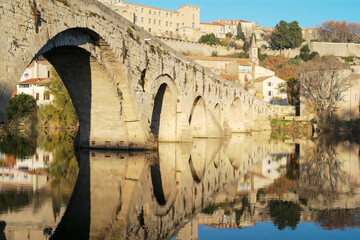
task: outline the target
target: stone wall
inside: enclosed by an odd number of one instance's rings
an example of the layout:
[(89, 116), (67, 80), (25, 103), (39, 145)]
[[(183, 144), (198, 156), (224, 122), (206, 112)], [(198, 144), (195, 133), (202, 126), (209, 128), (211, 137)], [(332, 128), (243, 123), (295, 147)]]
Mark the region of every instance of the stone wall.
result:
[(243, 51), (241, 50), (237, 50), (233, 47), (213, 46), (201, 43), (184, 41), (182, 40), (171, 39), (161, 38), (161, 42), (162, 41), (175, 50), (184, 54), (184, 55), (199, 56), (212, 56), (213, 53), (217, 53), (218, 56), (222, 56), (239, 53)]
[(292, 49), (276, 50), (267, 49), (265, 50), (262, 49), (261, 52), (262, 54), (273, 55), (277, 56), (278, 55), (282, 54), (286, 57), (289, 58), (293, 58), (300, 54), (300, 48), (296, 48), (298, 49)]
[(291, 117), (295, 117), (296, 113), (296, 107), (294, 106), (288, 106), (272, 105), (272, 110), (275, 118)]
[(354, 56), (360, 56), (360, 44), (350, 43), (339, 43), (319, 42), (311, 42), (309, 46), (310, 46), (311, 51), (315, 51), (319, 53), (320, 56), (329, 55), (339, 56), (343, 57)]

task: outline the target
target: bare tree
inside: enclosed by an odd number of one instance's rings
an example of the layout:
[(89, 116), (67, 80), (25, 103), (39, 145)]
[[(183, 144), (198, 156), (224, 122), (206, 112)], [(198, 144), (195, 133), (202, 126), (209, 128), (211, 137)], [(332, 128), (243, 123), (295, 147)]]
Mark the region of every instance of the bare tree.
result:
[(301, 66), (298, 71), (298, 78), (300, 82), (301, 94), (301, 104), (305, 104), (306, 108), (315, 115), (315, 119), (317, 122), (322, 121), (329, 121), (333, 117), (333, 113), (337, 110), (341, 101), (343, 101), (345, 96), (350, 87), (350, 82), (351, 72), (350, 67), (343, 63), (333, 56), (325, 56), (323, 57), (315, 57), (313, 60), (309, 61)]

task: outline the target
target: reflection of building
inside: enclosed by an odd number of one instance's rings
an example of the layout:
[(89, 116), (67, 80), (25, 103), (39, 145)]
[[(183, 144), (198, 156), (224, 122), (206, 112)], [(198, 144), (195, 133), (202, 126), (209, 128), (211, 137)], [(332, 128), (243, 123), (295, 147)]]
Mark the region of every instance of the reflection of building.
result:
[(132, 3), (119, 0), (101, 0), (104, 2), (110, 4), (110, 7), (116, 12), (126, 18), (130, 21), (156, 36), (175, 38), (196, 41), (200, 38), (200, 7), (188, 4), (181, 6), (175, 11)]
[(28, 157), (24, 159), (17, 159), (10, 155), (5, 154), (5, 165), (0, 168), (0, 185), (4, 188), (15, 188), (15, 189), (20, 187), (25, 188), (29, 188), (35, 190), (39, 189), (45, 186), (48, 180), (47, 176), (34, 170), (40, 169), (44, 169), (48, 163), (52, 161), (53, 157), (51, 152), (48, 152), (38, 148), (35, 155)]
[(22, 188), (36, 190), (41, 188), (45, 186), (48, 180), (46, 175), (41, 174), (31, 171), (18, 170), (14, 168), (10, 167), (6, 167), (4, 168), (0, 168), (0, 189), (15, 189)]
[(44, 86), (50, 82), (50, 71), (52, 67), (50, 63), (46, 61), (33, 61), (27, 68), (24, 73), (19, 82), (13, 94), (13, 96), (17, 94), (27, 94), (33, 96), (36, 100), (38, 105), (42, 106), (44, 104), (48, 104), (53, 100), (53, 96), (47, 93), (46, 92), (46, 86)]

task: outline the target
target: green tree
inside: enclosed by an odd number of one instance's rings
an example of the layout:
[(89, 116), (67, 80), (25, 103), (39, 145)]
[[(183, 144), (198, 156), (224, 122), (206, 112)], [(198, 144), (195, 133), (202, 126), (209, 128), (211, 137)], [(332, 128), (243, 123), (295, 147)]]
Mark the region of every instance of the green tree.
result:
[(40, 120), (44, 121), (46, 124), (50, 124), (55, 125), (61, 128), (73, 128), (77, 126), (77, 117), (72, 102), (68, 93), (61, 79), (57, 73), (53, 68), (51, 72), (52, 77), (52, 81), (47, 85), (48, 93), (54, 96), (52, 103), (45, 106), (41, 112), (41, 116)]
[(18, 95), (17, 95), (13, 98), (11, 98), (8, 106), (5, 112), (5, 115), (8, 120), (14, 120), (25, 117), (32, 113), (36, 113), (37, 109), (38, 109), (35, 98), (32, 96), (25, 94), (20, 94)]
[(312, 59), (319, 53), (315, 52), (310, 53), (310, 49), (308, 45), (303, 46), (300, 50), (300, 54), (299, 57), (304, 61), (306, 62)]
[(219, 42), (220, 40), (216, 38), (214, 34), (212, 33), (210, 34), (208, 34), (201, 36), (198, 42), (200, 43), (204, 43), (210, 45), (214, 45), (219, 44)]
[(231, 32), (228, 32), (225, 34), (226, 38), (230, 38), (234, 36), (233, 35)]
[(237, 26), (237, 34), (236, 38), (245, 41), (245, 35), (242, 30), (241, 22), (239, 22)]
[(276, 50), (283, 49), (295, 48), (299, 47), (302, 42), (304, 41), (302, 37), (302, 33), (297, 21), (294, 21), (290, 23), (288, 23), (282, 20), (276, 26), (274, 31), (270, 37), (270, 44), (271, 48)]
[(301, 207), (297, 204), (292, 202), (273, 200), (271, 200), (269, 204), (270, 210), (270, 214), (273, 219), (274, 225), (278, 227), (279, 230), (282, 230), (289, 226), (292, 230), (295, 230), (300, 220)]

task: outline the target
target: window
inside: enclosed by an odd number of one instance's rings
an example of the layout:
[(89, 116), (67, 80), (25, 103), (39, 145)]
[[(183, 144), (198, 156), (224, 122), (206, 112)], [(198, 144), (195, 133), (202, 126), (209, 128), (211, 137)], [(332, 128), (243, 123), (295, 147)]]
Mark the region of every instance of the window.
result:
[(195, 23), (193, 21), (192, 25), (192, 28), (195, 28)]
[(166, 17), (168, 17), (168, 13), (166, 13)]
[(272, 94), (272, 92), (270, 90), (268, 93), (268, 96), (271, 96)]
[(168, 21), (166, 21), (166, 26), (168, 26)]
[(170, 17), (172, 17), (172, 13), (170, 13)]
[(154, 24), (156, 24), (156, 19), (154, 19)]
[(268, 82), (268, 86), (272, 86), (272, 83), (270, 82)]
[(151, 32), (151, 28), (149, 28), (149, 32)]
[(149, 24), (151, 24), (151, 18), (149, 18)]
[(28, 84), (21, 84), (20, 83), (19, 88), (28, 88), (31, 86)]
[(134, 16), (134, 22), (137, 22), (137, 16)]
[(166, 30), (166, 34), (168, 34), (168, 30)]
[(359, 100), (358, 99), (358, 95), (355, 95), (355, 101)]
[(145, 12), (144, 11), (144, 8), (141, 8), (141, 13)]
[(193, 20), (195, 17), (195, 15), (193, 13), (192, 16)]
[(135, 7), (135, 12), (137, 12), (137, 7)]
[(143, 23), (144, 22), (144, 18), (142, 16), (141, 18), (141, 22)]
[(172, 22), (170, 22), (170, 27), (172, 27)]
[(154, 15), (156, 15), (156, 11), (154, 11)]
[(161, 25), (161, 20), (158, 20), (158, 25)]
[(159, 9), (158, 13), (159, 17), (161, 15), (161, 11)]
[(177, 23), (177, 28), (179, 28), (179, 23)]
[(48, 93), (44, 93), (44, 100), (50, 100), (50, 94)]
[(36, 93), (36, 100), (39, 100), (39, 93)]
[(149, 14), (151, 14), (151, 10), (149, 10)]

